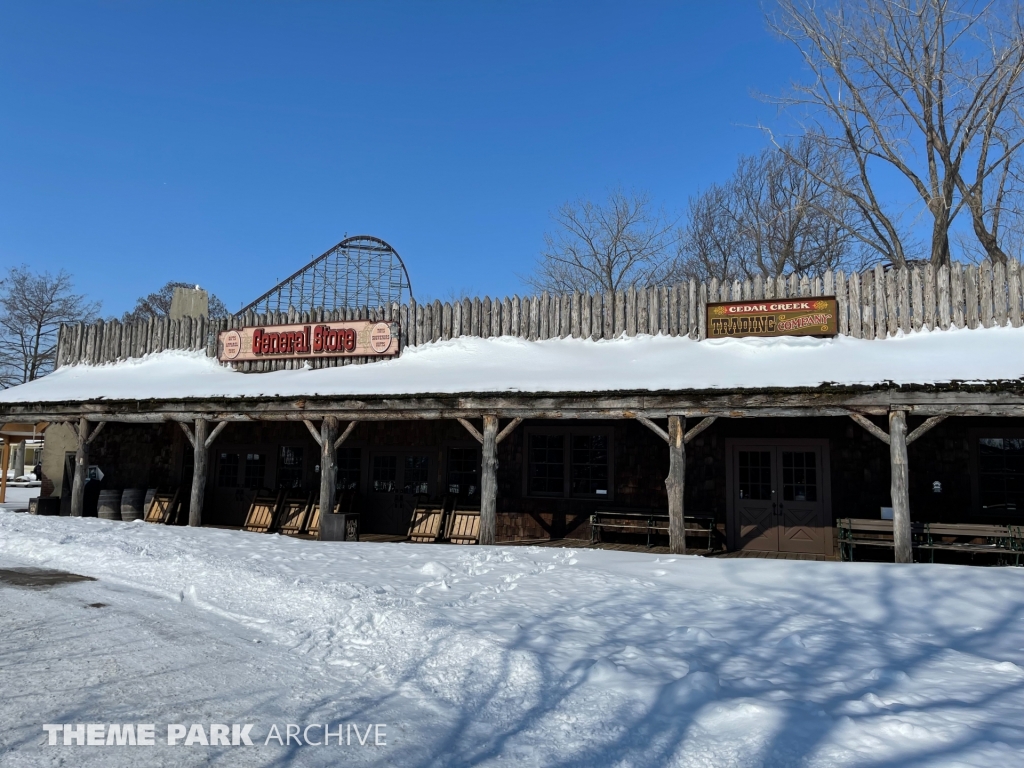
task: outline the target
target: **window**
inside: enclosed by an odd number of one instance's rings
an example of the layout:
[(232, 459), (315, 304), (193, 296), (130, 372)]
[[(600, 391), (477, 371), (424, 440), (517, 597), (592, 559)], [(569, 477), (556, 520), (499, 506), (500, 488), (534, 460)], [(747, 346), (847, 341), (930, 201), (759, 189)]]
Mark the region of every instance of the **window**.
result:
[(978, 442), (978, 487), (981, 512), (992, 514), (1013, 513), (1024, 509), (1024, 437), (991, 438), (981, 437)]
[(250, 453), (246, 455), (245, 465), (244, 486), (247, 489), (261, 489), (264, 485), (266, 458), (266, 454)]
[(609, 482), (608, 436), (603, 434), (572, 434), (571, 439), (571, 465), (570, 478), (572, 495), (607, 495)]
[(782, 451), (782, 476), (783, 501), (812, 502), (817, 501), (817, 485), (816, 456), (815, 452), (793, 451)]
[(471, 498), (479, 495), (479, 481), (478, 477), (481, 464), (480, 450), (473, 448), (450, 448), (448, 453), (447, 478), (448, 493), (456, 495), (462, 498)]
[(740, 450), (738, 454), (739, 498), (753, 500), (770, 500), (772, 488), (772, 472), (771, 451), (746, 451)]
[(539, 495), (564, 495), (564, 439), (562, 434), (529, 434), (528, 479), (529, 493)]
[(238, 487), (239, 475), (239, 454), (235, 453), (220, 453), (219, 457), (218, 466), (217, 483), (219, 487), (230, 488), (234, 488)]
[(304, 452), (302, 447), (280, 446), (277, 471), (277, 488), (282, 489), (290, 489), (303, 487), (303, 464)]
[(582, 428), (557, 429), (533, 428), (527, 430), (525, 494), (535, 496), (609, 499), (612, 494), (612, 444), (611, 431)]
[(360, 448), (342, 447), (337, 451), (337, 466), (336, 487), (343, 490), (358, 490), (361, 477), (361, 452)]
[(373, 491), (378, 492), (393, 492), (396, 490), (397, 470), (397, 457), (392, 455), (390, 456), (374, 456), (372, 461), (371, 474), (371, 482)]
[(429, 456), (409, 455), (404, 458), (403, 493), (418, 494), (428, 494), (429, 467)]

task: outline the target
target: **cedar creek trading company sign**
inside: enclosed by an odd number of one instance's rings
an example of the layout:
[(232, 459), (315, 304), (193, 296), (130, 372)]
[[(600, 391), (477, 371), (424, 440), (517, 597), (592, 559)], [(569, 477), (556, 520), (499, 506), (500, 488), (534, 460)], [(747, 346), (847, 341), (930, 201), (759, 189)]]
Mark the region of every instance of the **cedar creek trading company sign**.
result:
[(837, 303), (835, 297), (810, 297), (802, 299), (776, 299), (718, 303), (707, 304), (707, 339), (747, 336), (833, 336), (837, 334)]
[(218, 341), (218, 359), (223, 362), (351, 356), (387, 357), (397, 355), (399, 345), (397, 324), (367, 320), (294, 325), (280, 325), (265, 327), (247, 327), (219, 332)]

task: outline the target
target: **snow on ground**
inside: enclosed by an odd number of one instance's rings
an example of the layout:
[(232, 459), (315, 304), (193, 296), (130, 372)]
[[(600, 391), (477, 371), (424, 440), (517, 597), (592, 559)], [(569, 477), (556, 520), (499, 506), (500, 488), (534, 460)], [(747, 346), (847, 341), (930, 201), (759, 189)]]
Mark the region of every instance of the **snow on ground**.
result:
[[(314, 542), (239, 532), (0, 513), (0, 568), (35, 566), (64, 569), (99, 579), (42, 590), (0, 586), (0, 764), (7, 766), (263, 765), (486, 766), (1009, 766), (1024, 760), (1024, 569), (704, 559), (602, 551), (541, 548)], [(169, 723), (253, 723), (254, 747), (48, 747), (42, 723), (71, 723), (156, 723), (159, 745)], [(282, 746), (263, 742), (272, 725), (323, 723), (385, 723), (386, 746)]]
[(253, 376), (234, 371), (199, 352), (169, 351), (115, 364), (64, 367), (46, 377), (0, 392), (0, 403), (237, 396), (338, 396), (489, 392), (573, 392), (600, 391), (648, 391), (727, 388), (812, 387), (825, 383), (872, 384), (891, 382), (902, 384), (1019, 379), (1024, 376), (1024, 328), (996, 327), (986, 329), (919, 332), (883, 340), (865, 340), (842, 336), (826, 339), (807, 337), (748, 338), (695, 341), (685, 337), (647, 336), (596, 341), (567, 338), (533, 342), (511, 337), (484, 339), (467, 337), (406, 349), (400, 358), (368, 365), (312, 370), (275, 371)]

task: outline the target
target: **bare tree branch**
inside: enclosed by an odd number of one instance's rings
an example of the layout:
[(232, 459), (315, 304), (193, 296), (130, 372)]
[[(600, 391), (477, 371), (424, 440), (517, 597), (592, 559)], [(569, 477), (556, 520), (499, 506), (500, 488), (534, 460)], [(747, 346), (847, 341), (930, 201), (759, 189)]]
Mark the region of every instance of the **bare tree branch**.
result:
[[(905, 236), (881, 204), (874, 187), (887, 168), (897, 171), (913, 187), (931, 218), (931, 261), (940, 265), (950, 260), (949, 233), (959, 211), (966, 209), (989, 259), (1005, 262), (992, 217), (991, 201), (1005, 198), (998, 193), (1005, 164), (1015, 160), (1024, 138), (1019, 109), (1024, 90), (1024, 40), (1018, 1), (931, 0), (833, 0), (824, 4), (809, 0), (777, 0), (777, 12), (768, 18), (770, 28), (799, 49), (812, 78), (792, 86), (790, 93), (773, 101), (797, 113), (806, 133), (826, 138), (834, 150), (850, 156), (859, 183), (845, 190), (875, 234), (876, 245), (896, 264), (906, 263)], [(986, 182), (994, 177), (998, 189), (987, 197)]]
[(732, 178), (690, 199), (687, 222), (680, 234), (680, 256), (678, 269), (683, 278), (730, 280), (756, 276), (778, 276), (788, 272), (817, 274), (855, 261), (869, 235), (859, 233), (864, 226), (857, 209), (846, 194), (836, 191), (843, 188), (843, 178), (832, 178), (847, 173), (812, 139), (804, 139), (794, 145), (785, 146), (782, 152), (772, 147), (755, 156), (741, 157)]
[(71, 276), (63, 270), (56, 275), (45, 272), (36, 275), (24, 266), (11, 270), (0, 284), (0, 387), (5, 388), (33, 380), (52, 371), (56, 360), (56, 345), (61, 324), (93, 321), (99, 309), (99, 304), (86, 301), (85, 296), (74, 294)]
[(672, 266), (675, 221), (653, 206), (650, 195), (645, 192), (627, 192), (617, 189), (610, 192), (605, 203), (582, 200), (564, 203), (551, 215), (557, 229), (545, 236), (545, 246), (534, 274), (524, 280), (538, 290), (570, 294), (575, 291), (617, 291), (631, 284), (654, 285), (663, 283)]

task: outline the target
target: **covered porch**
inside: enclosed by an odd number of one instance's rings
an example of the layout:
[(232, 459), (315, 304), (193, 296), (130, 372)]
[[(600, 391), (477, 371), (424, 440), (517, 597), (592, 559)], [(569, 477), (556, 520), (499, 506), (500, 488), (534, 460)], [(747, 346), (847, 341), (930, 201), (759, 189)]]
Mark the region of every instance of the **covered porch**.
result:
[[(910, 468), (907, 448), (944, 424), (948, 442), (979, 428), (985, 434), (1017, 429), (1024, 412), (1017, 382), (998, 386), (839, 387), (663, 393), (489, 394), (339, 398), (228, 398), (5, 405), (13, 418), (66, 424), (75, 438), (70, 513), (85, 513), (87, 469), (101, 452), (106, 463), (129, 463), (128, 430), (160, 430), (172, 453), (162, 485), (177, 485), (189, 525), (243, 526), (254, 495), (264, 488), (306, 497), (317, 510), (337, 510), (349, 491), (356, 491), (362, 537), (406, 539), (416, 505), (444, 505), (456, 498), (461, 509), (477, 511), (478, 528), (470, 538), (482, 544), (568, 540), (580, 545), (601, 544), (591, 526), (596, 513), (656, 511), (665, 521), (648, 545), (673, 553), (707, 551), (833, 559), (837, 555), (836, 518), (875, 516), (885, 506), (893, 508), (893, 555), (899, 563), (912, 560), (911, 495), (915, 492), (914, 517), (978, 519), (971, 473), (941, 469), (930, 459), (919, 477)], [(712, 548), (694, 540), (691, 519), (710, 516), (719, 542)], [(924, 497), (935, 482), (946, 488), (946, 496)], [(121, 488), (152, 481), (122, 476)], [(866, 477), (868, 490), (858, 494), (856, 474)], [(612, 543), (630, 547), (637, 542), (612, 536)], [(888, 498), (878, 489), (888, 479)]]

